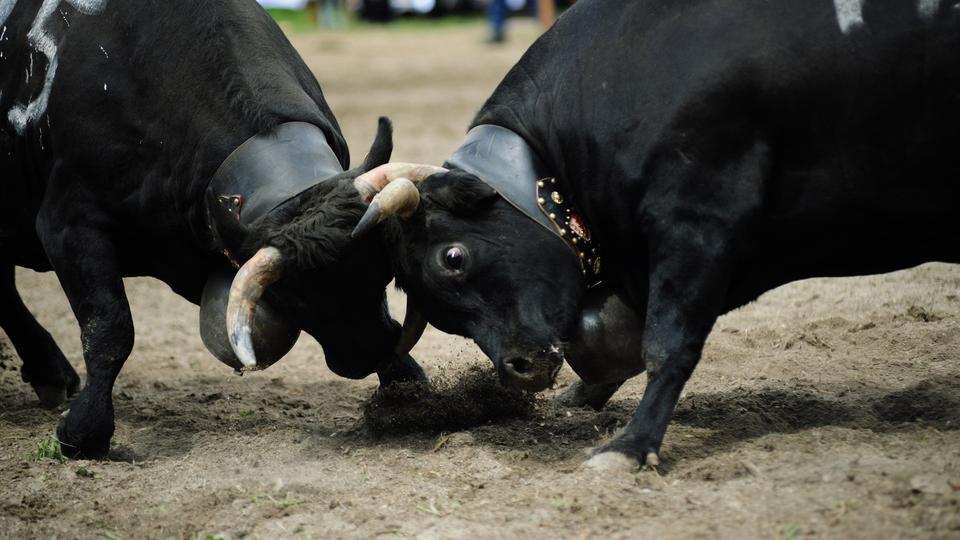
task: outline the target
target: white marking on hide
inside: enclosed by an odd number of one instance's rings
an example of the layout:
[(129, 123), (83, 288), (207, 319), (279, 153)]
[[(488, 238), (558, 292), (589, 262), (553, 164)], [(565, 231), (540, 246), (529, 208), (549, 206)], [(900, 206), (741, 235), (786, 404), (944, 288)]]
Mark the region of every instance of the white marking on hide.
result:
[(3, 26), (2, 31), (0, 31), (0, 41), (2, 41), (5, 35), (6, 31), (6, 26)]
[(107, 85), (105, 82), (103, 86), (105, 93), (107, 90)]
[(28, 72), (31, 77), (33, 74), (34, 60), (33, 53), (30, 53), (29, 57), (30, 59), (29, 68)]
[(940, 0), (918, 0), (917, 8), (918, 14), (921, 19), (928, 20), (932, 19), (937, 13), (939, 9)]
[(104, 55), (106, 59), (109, 59), (109, 56), (107, 52), (103, 46), (101, 45), (99, 45), (100, 50), (101, 50)]
[(862, 13), (863, 0), (834, 0), (834, 3), (838, 25), (841, 32), (845, 34), (850, 32), (851, 30), (864, 24)]
[[(44, 53), (48, 60), (47, 71), (43, 88), (37, 97), (31, 102), (25, 105), (19, 104), (14, 106), (8, 113), (8, 119), (18, 133), (22, 134), (28, 123), (35, 121), (46, 112), (50, 93), (59, 63), (57, 43), (46, 27), (50, 17), (60, 4), (61, 0), (44, 0), (27, 36), (28, 40), (38, 52)], [(84, 15), (95, 15), (101, 13), (106, 6), (108, 0), (65, 0)]]
[(66, 12), (61, 9), (59, 10), (58, 10), (65, 24), (68, 28), (70, 27), (70, 23), (67, 17)]
[[(5, 24), (6, 20), (12, 11), (16, 4), (17, 0), (0, 0), (0, 25)], [(6, 26), (4, 26), (4, 34), (6, 30)], [(0, 34), (0, 39), (2, 39), (2, 34)]]

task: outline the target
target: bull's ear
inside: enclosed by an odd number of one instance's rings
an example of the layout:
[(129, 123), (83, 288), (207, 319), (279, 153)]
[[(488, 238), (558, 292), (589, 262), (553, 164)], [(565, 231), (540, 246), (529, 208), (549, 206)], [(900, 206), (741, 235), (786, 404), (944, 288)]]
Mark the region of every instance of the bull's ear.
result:
[(447, 172), (435, 174), (426, 179), (420, 186), (421, 196), (430, 203), (457, 214), (471, 214), (480, 211), (497, 198), (498, 194), (494, 189), (474, 175), (458, 170), (452, 170)]
[(392, 135), (392, 122), (386, 117), (380, 117), (378, 123), (378, 130), (374, 141), (361, 167), (363, 172), (368, 171), (389, 161), (393, 150)]

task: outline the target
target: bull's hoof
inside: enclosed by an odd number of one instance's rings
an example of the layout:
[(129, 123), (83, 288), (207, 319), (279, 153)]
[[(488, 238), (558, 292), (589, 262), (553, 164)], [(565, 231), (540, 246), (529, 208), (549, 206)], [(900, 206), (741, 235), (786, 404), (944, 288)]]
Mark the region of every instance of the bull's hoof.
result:
[(564, 389), (553, 401), (557, 404), (564, 407), (579, 408), (587, 406), (598, 412), (603, 408), (622, 383), (588, 384), (580, 380), (578, 380)]
[(80, 384), (80, 379), (76, 372), (59, 350), (55, 349), (46, 353), (45, 362), (49, 362), (52, 357), (52, 365), (35, 362), (24, 365), (22, 372), (22, 379), (30, 384), (37, 396), (42, 407), (48, 409), (54, 409), (78, 392)]
[(639, 464), (637, 460), (625, 454), (614, 451), (609, 451), (596, 454), (583, 464), (583, 468), (594, 471), (612, 473), (623, 473), (627, 474), (635, 472), (639, 469)]
[(48, 409), (55, 409), (67, 400), (69, 396), (69, 389), (65, 386), (31, 385), (39, 400), (41, 407)]
[(399, 382), (426, 382), (428, 379), (426, 374), (416, 361), (410, 355), (406, 355), (391, 362), (377, 370), (381, 388)]
[(99, 436), (91, 431), (85, 431), (72, 426), (76, 424), (71, 416), (70, 411), (66, 411), (60, 418), (57, 429), (57, 438), (61, 445), (62, 455), (72, 459), (101, 459), (107, 456), (109, 450), (110, 436)]

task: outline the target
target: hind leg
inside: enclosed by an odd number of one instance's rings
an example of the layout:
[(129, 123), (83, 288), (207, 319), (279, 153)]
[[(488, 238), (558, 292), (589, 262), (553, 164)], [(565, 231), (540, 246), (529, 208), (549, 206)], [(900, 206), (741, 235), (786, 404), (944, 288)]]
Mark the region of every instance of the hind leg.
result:
[(7, 334), (23, 363), (21, 374), (24, 381), (30, 383), (37, 395), (42, 406), (46, 408), (55, 408), (78, 390), (80, 379), (51, 336), (35, 319), (23, 303), (16, 289), (14, 267), (11, 263), (0, 263), (0, 325)]

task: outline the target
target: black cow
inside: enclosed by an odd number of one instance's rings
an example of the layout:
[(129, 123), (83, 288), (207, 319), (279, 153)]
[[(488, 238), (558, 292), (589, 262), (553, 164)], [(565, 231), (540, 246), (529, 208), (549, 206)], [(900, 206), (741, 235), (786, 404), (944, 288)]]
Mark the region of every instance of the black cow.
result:
[(647, 369), (648, 383), (640, 405), (624, 432), (600, 449), (591, 464), (657, 463), (661, 442), (678, 399), (717, 317), (786, 282), (814, 276), (843, 276), (892, 271), (931, 261), (960, 262), (960, 4), (935, 0), (586, 0), (579, 2), (527, 51), (478, 113), (465, 143), (447, 162), (448, 171), (427, 176), (395, 163), (367, 174), (383, 181), (406, 176), (419, 180), (420, 207), (399, 207), (409, 220), (390, 219), (379, 230), (393, 247), (398, 281), (427, 319), (442, 330), (472, 337), (493, 360), (504, 380), (536, 390), (549, 384), (564, 354), (588, 385), (578, 384), (571, 401), (601, 406), (623, 379)]
[[(384, 119), (370, 154), (360, 168), (343, 172), (349, 161), (348, 147), (315, 79), (276, 24), (253, 0), (184, 1), (56, 0), (0, 0), (0, 265), (0, 322), (24, 362), (22, 373), (46, 407), (56, 406), (79, 388), (79, 378), (49, 335), (24, 308), (14, 285), (14, 265), (56, 272), (80, 325), (88, 379), (57, 429), (65, 454), (103, 457), (115, 427), (111, 388), (134, 343), (134, 329), (121, 277), (152, 276), (164, 281), (178, 294), (201, 305), (203, 339), (220, 359), (239, 370), (266, 366), (287, 351), (302, 328), (322, 344), (329, 367), (339, 375), (358, 379), (376, 372), (382, 381), (424, 378), (400, 340), (401, 328), (386, 311), (385, 287), (391, 276), (380, 241), (350, 243), (349, 232), (365, 208), (351, 182), (359, 173), (388, 161), (392, 146), (389, 123)], [(252, 311), (265, 286), (275, 280), (255, 320)], [(234, 265), (249, 260), (233, 280)]]

